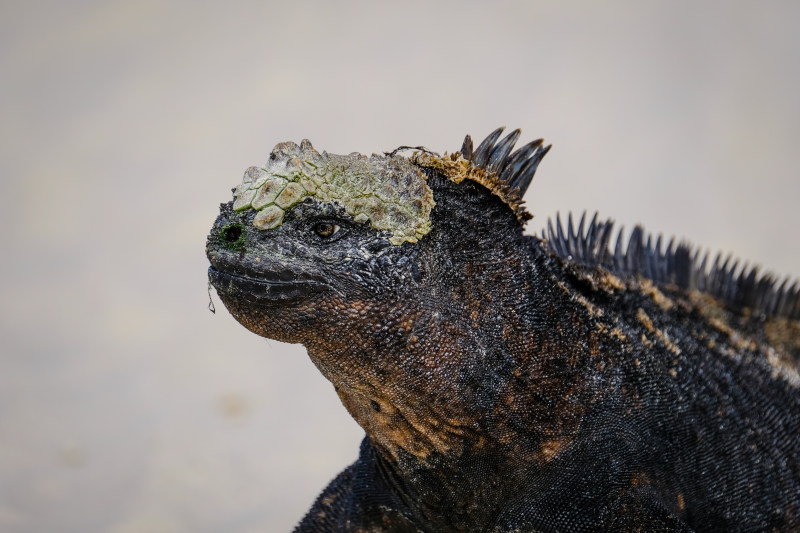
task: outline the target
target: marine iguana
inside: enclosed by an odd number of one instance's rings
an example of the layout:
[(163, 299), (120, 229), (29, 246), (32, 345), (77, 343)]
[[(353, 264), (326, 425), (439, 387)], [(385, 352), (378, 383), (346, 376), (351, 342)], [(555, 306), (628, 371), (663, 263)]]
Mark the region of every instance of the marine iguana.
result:
[(546, 236), (523, 235), (523, 223), (530, 218), (521, 199), (548, 148), (538, 139), (511, 153), (521, 133), (517, 129), (502, 139), (500, 127), (475, 148), (468, 135), (458, 153), (439, 155), (420, 147), (406, 157), (402, 149), (376, 156), (319, 154), (308, 141), (277, 144), (264, 168), (251, 167), (220, 212), (208, 238), (209, 280), (234, 318), (258, 335), (305, 346), (314, 364), (333, 385), (344, 406), (366, 432), (358, 459), (325, 488), (295, 531), (453, 532), (458, 531), (800, 531), (800, 286), (718, 259), (711, 264), (689, 245), (652, 239), (638, 226), (626, 240), (620, 231), (612, 247), (612, 221), (551, 222)]

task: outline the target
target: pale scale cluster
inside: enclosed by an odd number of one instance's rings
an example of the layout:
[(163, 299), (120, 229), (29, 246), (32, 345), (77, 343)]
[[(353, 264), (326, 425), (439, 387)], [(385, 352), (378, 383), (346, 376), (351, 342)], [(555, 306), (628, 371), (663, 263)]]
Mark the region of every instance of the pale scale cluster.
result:
[(252, 224), (261, 231), (280, 227), (287, 211), (307, 197), (338, 204), (359, 223), (369, 222), (374, 229), (392, 231), (389, 241), (396, 245), (406, 242), (415, 242), (430, 231), (430, 212), (435, 204), (432, 193), (421, 171), (402, 156), (372, 156), (368, 158), (360, 154), (338, 155), (317, 152), (308, 140), (303, 140), (300, 146), (290, 141), (275, 146), (264, 168), (251, 167), (245, 172), (242, 183), (234, 190), (234, 211), (257, 210)]

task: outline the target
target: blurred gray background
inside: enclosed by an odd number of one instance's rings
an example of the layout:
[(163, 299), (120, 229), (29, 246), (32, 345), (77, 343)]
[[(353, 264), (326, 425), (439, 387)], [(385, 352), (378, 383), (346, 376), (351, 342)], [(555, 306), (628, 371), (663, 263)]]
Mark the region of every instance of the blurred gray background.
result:
[(0, 532), (280, 532), (290, 530), (325, 484), (355, 457), (362, 433), (300, 348), (258, 338), (234, 322), (216, 298), (216, 316), (207, 311), (205, 235), (247, 166), (264, 163), (274, 143), (305, 138), (333, 153), (381, 152), (405, 143), (454, 152), (467, 132), (480, 139), (497, 125), (523, 128), (523, 140), (543, 136), (555, 146), (540, 168), (526, 200), (536, 217), (527, 228), (536, 232), (554, 212), (597, 210), (629, 227), (640, 221), (650, 230), (689, 239), (713, 250), (733, 251), (780, 274), (797, 274), (800, 185), (800, 5), (796, 2), (420, 2), (176, 2), (87, 0), (66, 2), (2, 2), (0, 9), (0, 295)]

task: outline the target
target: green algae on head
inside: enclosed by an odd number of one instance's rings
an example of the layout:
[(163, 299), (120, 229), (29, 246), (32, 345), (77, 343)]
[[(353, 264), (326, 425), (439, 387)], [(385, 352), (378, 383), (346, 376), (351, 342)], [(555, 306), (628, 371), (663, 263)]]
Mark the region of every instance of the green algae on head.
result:
[(359, 223), (369, 222), (374, 229), (391, 231), (390, 243), (397, 245), (407, 242), (415, 243), (430, 231), (430, 212), (435, 204), (432, 192), (419, 168), (401, 156), (364, 156), (360, 154), (339, 155), (317, 152), (308, 140), (303, 140), (299, 146), (292, 142), (279, 143), (272, 151), (265, 168), (251, 167), (245, 172), (242, 183), (234, 190), (234, 211), (251, 209), (258, 211), (252, 222), (257, 229), (267, 230), (279, 227), (283, 222), (284, 213), (308, 197), (313, 197), (320, 201), (339, 204)]

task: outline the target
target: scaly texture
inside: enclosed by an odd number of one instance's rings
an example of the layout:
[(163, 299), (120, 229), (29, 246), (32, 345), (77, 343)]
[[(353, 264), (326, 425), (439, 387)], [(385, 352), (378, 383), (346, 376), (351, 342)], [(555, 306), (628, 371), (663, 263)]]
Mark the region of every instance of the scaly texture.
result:
[(245, 172), (242, 183), (234, 190), (233, 208), (236, 212), (251, 209), (258, 212), (253, 219), (253, 225), (259, 230), (269, 230), (281, 226), (285, 212), (310, 196), (323, 202), (338, 203), (358, 222), (369, 222), (374, 229), (392, 231), (390, 242), (397, 245), (403, 242), (415, 242), (429, 231), (429, 213), (434, 204), (431, 191), (419, 169), (409, 164), (405, 159), (374, 156), (367, 158), (357, 153), (344, 156), (318, 153), (307, 139), (299, 146), (291, 142), (282, 143), (273, 148), (265, 168), (251, 167)]
[[(468, 135), (458, 152), (441, 156), (421, 148), (407, 159), (396, 152), (374, 157), (317, 155), (308, 142), (279, 144), (265, 170), (249, 170), (232, 203), (224, 204), (208, 238), (209, 278), (226, 307), (246, 328), (265, 337), (302, 344), (366, 434), (358, 459), (325, 488), (295, 531), (453, 532), (458, 531), (800, 531), (800, 292), (797, 285), (721, 260), (710, 265), (687, 245), (663, 245), (638, 228), (612, 246), (612, 222), (596, 220), (550, 224), (547, 238), (524, 236), (522, 224), (529, 216), (520, 202), (547, 148), (538, 139), (513, 152), (519, 129), (503, 137), (500, 127), (475, 148)], [(362, 197), (386, 199), (401, 212), (382, 223), (383, 210), (353, 206)]]

